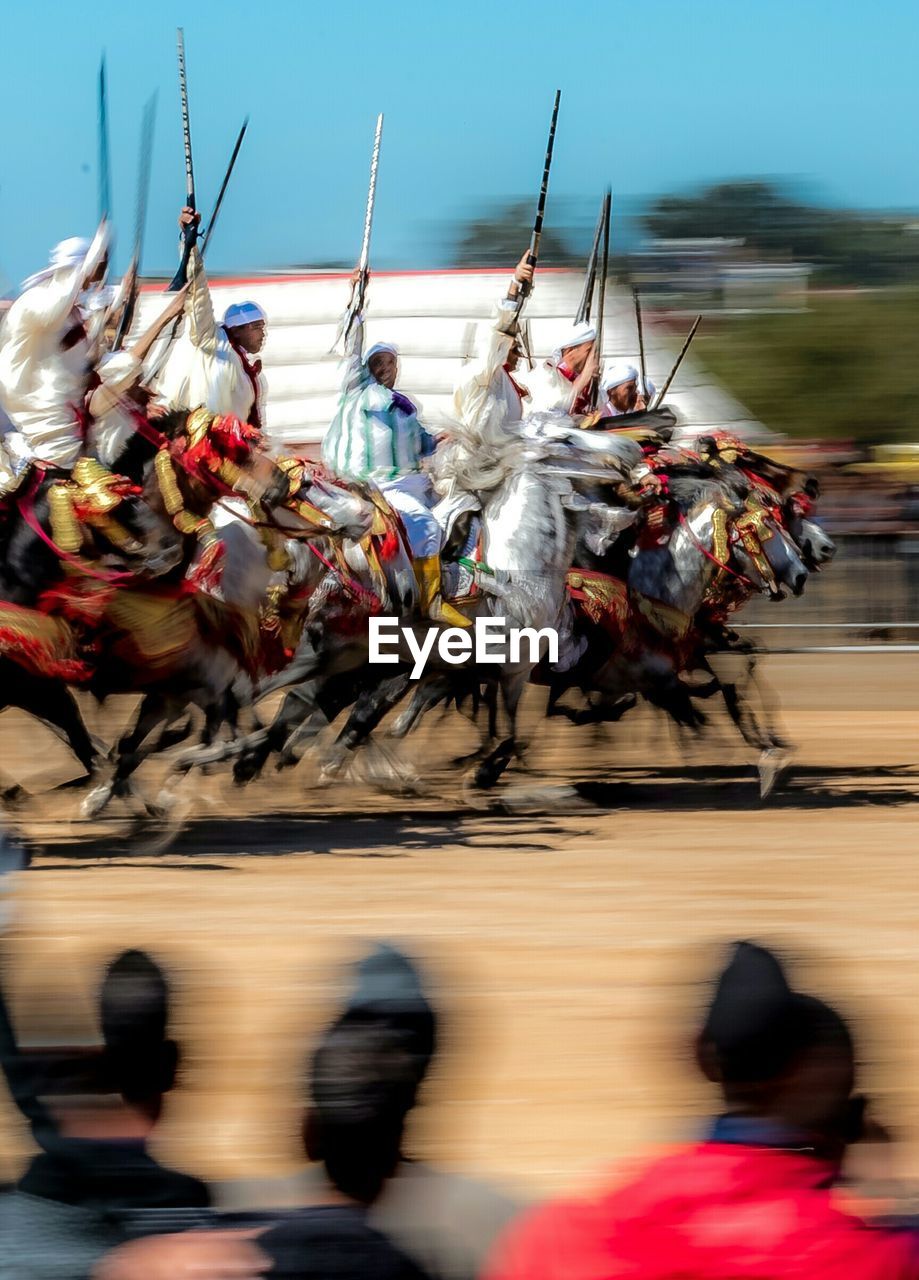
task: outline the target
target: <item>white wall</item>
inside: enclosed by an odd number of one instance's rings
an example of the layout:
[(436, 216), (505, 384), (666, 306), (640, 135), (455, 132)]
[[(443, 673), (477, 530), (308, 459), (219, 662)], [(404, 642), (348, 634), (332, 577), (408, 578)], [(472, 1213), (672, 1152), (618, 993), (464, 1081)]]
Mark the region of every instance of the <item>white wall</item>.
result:
[[(273, 436), (291, 446), (319, 442), (336, 409), (339, 374), (337, 357), (328, 354), (349, 292), (346, 274), (264, 277), (211, 284), (214, 304), (218, 318), (232, 301), (256, 300), (270, 316), (263, 361), (269, 388), (267, 423)], [(470, 353), (474, 325), (490, 316), (495, 302), (505, 291), (511, 272), (479, 270), (373, 275), (368, 296), (367, 343), (384, 339), (398, 345), (401, 353), (400, 389), (421, 404), (423, 420), (435, 427), (449, 414), (453, 382), (464, 358)], [(745, 432), (759, 429), (748, 413), (688, 357), (667, 399), (692, 431), (724, 426)], [(576, 313), (582, 285), (582, 273), (563, 270), (542, 270), (525, 312), (531, 326), (534, 355), (543, 359), (552, 352), (558, 334)], [(613, 287), (608, 291), (603, 345), (605, 358), (627, 358), (638, 364), (632, 300), (628, 292)], [(661, 386), (679, 347), (646, 320), (645, 337), (649, 377)], [(144, 327), (154, 317), (158, 303), (156, 292), (144, 290), (137, 327)]]

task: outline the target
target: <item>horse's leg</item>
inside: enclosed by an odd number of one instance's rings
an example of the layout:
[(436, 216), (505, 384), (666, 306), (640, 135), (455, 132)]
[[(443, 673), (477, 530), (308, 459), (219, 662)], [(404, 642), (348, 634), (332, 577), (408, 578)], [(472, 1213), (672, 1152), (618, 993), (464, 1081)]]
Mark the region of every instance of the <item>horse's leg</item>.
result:
[(728, 713), (746, 743), (759, 753), (758, 768), (761, 798), (766, 799), (789, 764), (789, 747), (774, 731), (770, 723), (770, 712), (756, 672), (756, 658), (748, 654), (716, 653), (708, 656), (708, 663), (719, 683)]
[(233, 772), (234, 780), (239, 783), (251, 781), (259, 774), (272, 753), (286, 747), (295, 731), (308, 720), (319, 707), (314, 682), (310, 681), (304, 685), (290, 690), (286, 695), (271, 724), (267, 727), (249, 735), (238, 745), (239, 749)]
[(436, 675), (423, 680), (416, 688), (407, 707), (397, 718), (390, 731), (390, 736), (397, 739), (403, 738), (413, 731), (424, 715), (441, 701), (448, 697), (451, 689), (451, 680), (448, 676)]
[(108, 782), (97, 787), (87, 797), (83, 807), (83, 816), (96, 817), (115, 795), (126, 795), (130, 793), (132, 775), (152, 751), (143, 751), (144, 745), (169, 716), (169, 704), (161, 694), (152, 692), (145, 695), (132, 727), (119, 740), (115, 753), (115, 766), (112, 777)]
[(88, 781), (98, 769), (102, 754), (94, 743), (84, 723), (73, 695), (63, 682), (34, 675), (9, 660), (2, 664), (4, 693), (0, 696), (0, 708), (11, 706), (25, 711), (46, 724), (71, 750), (86, 772)]
[[(508, 737), (499, 743), (482, 761), (473, 775), (474, 786), (485, 789), (493, 787), (515, 756), (520, 756), (520, 748), (517, 739), (517, 719), (520, 701), (530, 673), (529, 669), (523, 668), (502, 676), (500, 683), (500, 689), (509, 723)], [(489, 720), (489, 731), (497, 738), (497, 705), (490, 709)]]

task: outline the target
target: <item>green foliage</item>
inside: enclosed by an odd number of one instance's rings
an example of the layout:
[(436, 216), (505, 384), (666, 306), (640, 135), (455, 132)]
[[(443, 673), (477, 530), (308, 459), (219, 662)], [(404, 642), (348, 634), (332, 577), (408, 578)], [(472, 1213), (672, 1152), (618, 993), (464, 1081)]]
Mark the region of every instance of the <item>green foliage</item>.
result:
[(820, 282), (876, 285), (919, 280), (919, 235), (905, 219), (823, 208), (796, 201), (768, 182), (750, 181), (719, 184), (692, 195), (667, 195), (656, 200), (642, 219), (648, 233), (666, 239), (724, 237), (744, 239), (747, 254), (768, 260), (809, 262), (820, 270)]
[(707, 318), (704, 337), (700, 332), (697, 355), (720, 381), (767, 427), (800, 438), (835, 438), (873, 442), (919, 441), (919, 291), (903, 289), (812, 295), (807, 312)]

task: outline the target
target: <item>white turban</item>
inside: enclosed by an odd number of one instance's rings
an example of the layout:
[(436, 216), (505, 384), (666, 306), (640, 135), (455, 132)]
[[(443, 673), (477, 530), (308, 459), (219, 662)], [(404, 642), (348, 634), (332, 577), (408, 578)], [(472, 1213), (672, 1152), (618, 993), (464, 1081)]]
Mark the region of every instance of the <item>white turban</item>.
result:
[(597, 334), (596, 327), (584, 321), (573, 325), (567, 332), (563, 332), (556, 345), (556, 351), (560, 353), (564, 350), (582, 345), (596, 340)]
[(257, 303), (250, 301), (230, 305), (225, 312), (222, 323), (225, 330), (259, 322), (267, 322), (267, 315)]
[(384, 342), (377, 342), (368, 351), (363, 363), (367, 364), (374, 355), (388, 353), (398, 358), (399, 354), (398, 348), (391, 344)]
[(638, 370), (631, 364), (624, 362), (619, 362), (605, 366), (601, 381), (601, 390), (610, 391), (617, 387), (633, 381), (637, 382), (639, 378)]
[(21, 290), (26, 290), (48, 279), (58, 271), (78, 269), (85, 261), (91, 248), (91, 241), (82, 237), (70, 237), (57, 244), (51, 251), (47, 267), (32, 275), (22, 282)]

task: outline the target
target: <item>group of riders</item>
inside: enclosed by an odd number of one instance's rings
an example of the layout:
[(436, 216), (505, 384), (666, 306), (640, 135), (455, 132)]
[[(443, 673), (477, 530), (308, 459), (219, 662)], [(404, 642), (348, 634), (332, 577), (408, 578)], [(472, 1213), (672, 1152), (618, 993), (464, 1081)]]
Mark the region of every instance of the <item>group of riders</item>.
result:
[[(416, 623), (468, 628), (484, 597), (549, 563), (563, 584), (537, 621), (556, 625), (564, 642), (554, 666), (534, 662), (524, 676), (589, 694), (617, 719), (633, 691), (595, 680), (616, 649), (669, 649), (670, 691), (709, 654), (743, 649), (726, 620), (750, 594), (801, 590), (807, 568), (829, 555), (810, 519), (816, 486), (722, 432), (677, 444), (672, 413), (654, 404), (656, 388), (632, 362), (603, 363), (590, 321), (569, 324), (549, 359), (532, 360), (520, 302), (535, 287), (533, 259), (525, 254), (457, 378), (450, 423), (433, 434), (399, 384), (399, 349), (384, 340), (364, 349), (365, 274), (359, 279), (361, 306), (343, 325), (341, 387), (337, 410), (322, 440), (322, 463), (286, 455), (266, 431), (267, 386), (260, 359), (269, 318), (255, 301), (237, 301), (217, 320), (199, 249), (191, 249), (185, 286), (171, 295), (153, 325), (126, 347), (122, 318), (134, 280), (107, 285), (111, 230), (104, 221), (91, 242), (69, 238), (53, 249), (48, 266), (26, 280), (0, 329), (0, 664), (16, 666), (26, 681), (148, 691), (176, 676), (175, 654), (188, 643), (153, 634), (172, 625), (163, 601), (194, 608), (198, 635), (206, 621), (256, 693), (291, 682), (304, 627), (349, 630), (373, 612), (396, 612)], [(532, 565), (504, 556), (488, 525), (517, 519), (512, 496), (493, 503), (509, 460), (588, 482), (567, 487), (562, 504), (606, 525), (602, 550), (582, 524), (563, 564), (534, 552)], [(688, 614), (652, 573), (643, 592), (635, 578), (636, 555), (673, 571), (678, 533), (704, 554), (705, 587)], [(254, 596), (233, 585), (239, 544), (262, 570)], [(800, 575), (789, 578), (769, 548), (772, 537), (800, 551)], [(206, 680), (185, 670), (182, 696), (203, 706)], [(351, 688), (367, 693), (376, 681), (367, 668), (349, 673)], [(179, 223), (186, 234), (199, 215), (184, 208)], [(41, 713), (74, 741), (59, 714)], [(465, 672), (466, 692), (486, 675)], [(692, 523), (703, 505), (712, 518)], [(234, 610), (235, 630), (219, 606)], [(634, 690), (656, 700), (651, 686)]]

